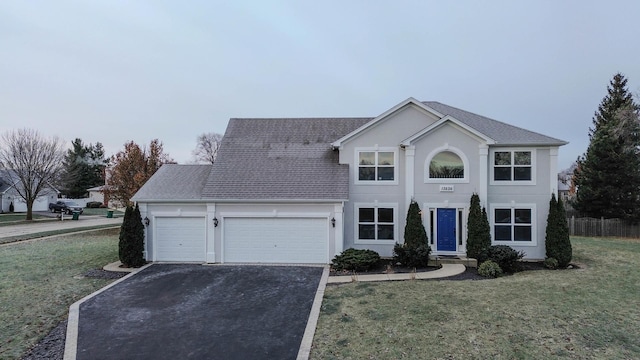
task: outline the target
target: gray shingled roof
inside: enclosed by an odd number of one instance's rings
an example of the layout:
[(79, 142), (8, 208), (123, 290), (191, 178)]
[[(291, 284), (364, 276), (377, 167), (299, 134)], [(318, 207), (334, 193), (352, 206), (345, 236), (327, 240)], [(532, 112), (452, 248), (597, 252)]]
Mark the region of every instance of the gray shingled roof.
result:
[(348, 200), (349, 166), (338, 164), (338, 152), (331, 149), (330, 143), (356, 129), (373, 118), (304, 118), (302, 119), (231, 119), (223, 138), (217, 160), (212, 169), (211, 174), (203, 191), (203, 198), (222, 199), (252, 199), (259, 200), (276, 199), (299, 200)]
[(211, 172), (212, 165), (190, 165), (164, 164), (158, 170), (143, 186), (132, 198), (133, 201), (156, 200), (192, 200), (201, 199), (202, 190)]
[(565, 145), (565, 141), (554, 138), (521, 128), (489, 118), (434, 101), (424, 101), (422, 103), (446, 116), (449, 115), (460, 121), (466, 125), (472, 128), (496, 141), (496, 145)]

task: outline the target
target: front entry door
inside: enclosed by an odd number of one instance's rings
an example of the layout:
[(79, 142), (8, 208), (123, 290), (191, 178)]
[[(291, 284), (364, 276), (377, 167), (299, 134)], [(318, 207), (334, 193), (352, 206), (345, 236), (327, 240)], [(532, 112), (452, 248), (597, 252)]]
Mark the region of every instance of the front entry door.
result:
[(456, 251), (456, 209), (442, 208), (437, 208), (437, 251)]

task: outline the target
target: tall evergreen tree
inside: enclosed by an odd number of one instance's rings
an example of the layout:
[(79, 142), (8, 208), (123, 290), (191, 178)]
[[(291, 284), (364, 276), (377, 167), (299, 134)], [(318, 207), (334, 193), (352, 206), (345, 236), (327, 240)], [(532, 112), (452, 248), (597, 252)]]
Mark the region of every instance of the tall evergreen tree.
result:
[(121, 227), (119, 238), (119, 258), (122, 264), (128, 267), (141, 267), (145, 262), (143, 255), (144, 247), (144, 225), (143, 225), (138, 205), (136, 204), (135, 208), (131, 206), (127, 206)]
[(574, 208), (583, 214), (592, 217), (620, 218), (637, 222), (640, 218), (640, 210), (638, 203), (640, 196), (640, 126), (638, 115), (639, 108), (626, 88), (627, 80), (622, 74), (615, 74), (607, 89), (608, 93), (602, 101), (593, 119), (593, 125), (589, 133), (590, 143), (585, 154), (578, 159), (578, 165), (574, 173), (574, 183), (577, 188), (576, 199), (573, 204)]
[(491, 246), (490, 227), (485, 209), (480, 207), (480, 199), (478, 195), (474, 193), (471, 197), (469, 215), (467, 221), (467, 240), (466, 247), (467, 257), (482, 260), (484, 251)]
[(565, 208), (561, 199), (556, 200), (555, 194), (552, 195), (549, 205), (549, 211), (547, 220), (546, 235), (545, 239), (546, 257), (557, 259), (559, 267), (566, 268), (569, 264), (572, 258), (572, 248), (570, 240)]
[(97, 186), (104, 185), (104, 173), (108, 160), (104, 160), (104, 150), (101, 143), (91, 144), (83, 144), (82, 139), (76, 138), (72, 143), (72, 149), (68, 150), (65, 156), (63, 164), (64, 169), (60, 180), (61, 184), (61, 192), (68, 197), (73, 198), (79, 198), (84, 196), (89, 188)]
[(425, 229), (422, 222), (422, 218), (420, 212), (420, 208), (416, 201), (412, 201), (409, 208), (407, 215), (406, 223), (404, 233), (405, 246), (414, 248), (423, 245), (427, 245), (428, 239)]

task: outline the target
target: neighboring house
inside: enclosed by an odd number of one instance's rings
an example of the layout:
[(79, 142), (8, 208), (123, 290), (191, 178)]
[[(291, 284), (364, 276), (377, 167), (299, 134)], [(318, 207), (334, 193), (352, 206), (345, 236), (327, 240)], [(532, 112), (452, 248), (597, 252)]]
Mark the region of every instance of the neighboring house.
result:
[[(14, 172), (10, 170), (2, 169), (4, 170), (0, 170), (0, 212), (9, 212), (11, 203), (14, 205), (14, 212), (26, 212), (27, 210), (26, 202), (18, 193), (16, 186), (22, 186)], [(52, 186), (46, 186), (41, 192), (34, 202), (32, 211), (48, 211), (48, 203), (56, 201), (59, 193), (59, 191)]]
[(122, 208), (123, 206), (119, 201), (110, 199), (109, 195), (103, 191), (107, 185), (99, 186), (87, 189), (89, 196), (86, 202), (96, 201), (94, 202), (99, 202), (111, 208)]
[(423, 221), (434, 254), (464, 256), (466, 251), (466, 227), (470, 198), (477, 192), (489, 216), (493, 244), (504, 244), (525, 252), (527, 258), (540, 259), (545, 257), (545, 227), (551, 193), (557, 193), (557, 149), (566, 142), (436, 102), (422, 102), (409, 98), (375, 118), (249, 119), (230, 119), (215, 165), (163, 165), (132, 199), (139, 203), (143, 219), (148, 217), (145, 251), (147, 260), (160, 261), (266, 263), (327, 263), (346, 248), (368, 248), (390, 257), (395, 243), (402, 243), (406, 214), (411, 201), (416, 200), (422, 209)]

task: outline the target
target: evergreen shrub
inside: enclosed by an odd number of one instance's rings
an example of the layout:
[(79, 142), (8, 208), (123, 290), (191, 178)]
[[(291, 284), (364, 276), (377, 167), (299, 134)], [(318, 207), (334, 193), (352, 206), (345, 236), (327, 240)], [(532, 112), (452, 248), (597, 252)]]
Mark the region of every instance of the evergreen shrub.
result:
[(507, 273), (513, 273), (519, 270), (518, 262), (523, 258), (525, 254), (521, 251), (517, 251), (510, 247), (506, 245), (494, 245), (489, 247), (486, 253), (488, 261), (492, 261), (498, 264), (503, 271)]
[(137, 204), (134, 209), (131, 205), (126, 208), (125, 213), (121, 227), (119, 238), (119, 259), (124, 266), (128, 267), (139, 267), (145, 264), (145, 261), (143, 256), (144, 246), (144, 226), (142, 223), (141, 215)]
[(489, 260), (488, 260), (484, 262), (478, 267), (478, 274), (484, 277), (492, 278), (496, 278), (502, 275), (503, 271), (497, 263), (493, 261)]
[(420, 245), (415, 247), (405, 246), (396, 243), (393, 250), (394, 256), (393, 255), (394, 262), (399, 263), (407, 267), (424, 268), (428, 266), (428, 263), (431, 249), (429, 245)]
[(485, 209), (480, 207), (480, 199), (478, 195), (474, 193), (471, 198), (469, 214), (467, 222), (467, 242), (466, 249), (467, 257), (476, 259), (480, 262), (486, 260), (485, 254), (487, 249), (491, 244), (490, 227)]
[(549, 206), (549, 212), (547, 220), (546, 235), (545, 240), (546, 254), (547, 258), (553, 258), (557, 260), (559, 268), (566, 268), (569, 264), (572, 258), (572, 248), (569, 235), (569, 230), (566, 217), (566, 212), (561, 199), (556, 200), (555, 194), (552, 194)]
[(340, 254), (335, 256), (332, 262), (333, 269), (339, 271), (345, 270), (352, 271), (366, 271), (378, 264), (380, 260), (380, 257), (378, 253), (372, 250), (364, 249), (358, 249), (350, 248), (345, 250)]
[(546, 258), (543, 264), (545, 268), (554, 270), (558, 268), (558, 261), (554, 258)]

